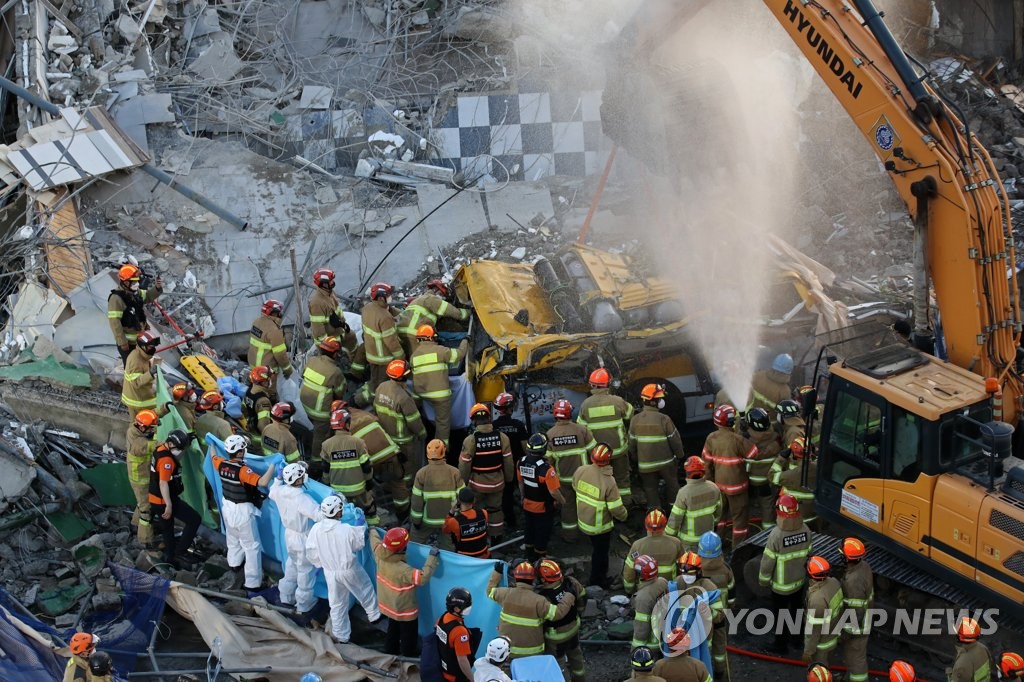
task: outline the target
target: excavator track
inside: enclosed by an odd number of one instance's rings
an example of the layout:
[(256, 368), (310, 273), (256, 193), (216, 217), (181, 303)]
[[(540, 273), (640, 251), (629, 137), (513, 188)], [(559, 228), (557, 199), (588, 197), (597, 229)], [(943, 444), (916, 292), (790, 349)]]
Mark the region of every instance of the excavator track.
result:
[[(976, 609), (999, 608), (995, 605), (943, 581), (876, 545), (870, 545), (868, 559), (875, 578), (882, 577), (904, 587), (918, 591), (948, 602), (956, 609)], [(745, 568), (752, 559), (759, 559), (772, 529), (766, 529), (749, 538), (732, 553), (731, 564), (736, 575), (743, 576), (748, 588), (757, 593), (759, 588), (750, 584), (750, 570)], [(822, 556), (834, 565), (842, 562), (841, 549), (842, 539), (827, 534), (814, 532), (812, 536), (813, 554)], [(1001, 611), (998, 620), (1001, 627), (1024, 633), (1024, 622)]]

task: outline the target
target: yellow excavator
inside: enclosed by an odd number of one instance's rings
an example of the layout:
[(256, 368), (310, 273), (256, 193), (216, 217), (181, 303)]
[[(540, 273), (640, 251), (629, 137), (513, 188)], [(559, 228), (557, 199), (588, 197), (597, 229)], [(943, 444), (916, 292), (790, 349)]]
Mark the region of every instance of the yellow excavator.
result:
[[(762, 0), (858, 127), (892, 180), (915, 223), (915, 283), (911, 346), (889, 346), (842, 358), (842, 348), (825, 348), (816, 387), (824, 394), (816, 488), (817, 513), (829, 523), (829, 532), (856, 534), (871, 543), (871, 561), (876, 574), (964, 606), (993, 606), (1017, 622), (1024, 622), (1024, 466), (1021, 461), (1020, 420), (1024, 412), (1024, 351), (1020, 346), (1021, 323), (1011, 222), (1006, 194), (988, 153), (969, 129), (968, 122), (925, 71), (901, 49), (871, 0)], [(642, 56), (671, 35), (685, 35), (686, 20), (713, 3), (709, 0), (647, 0), (623, 33)], [(764, 531), (734, 551), (734, 566), (741, 568), (757, 555), (768, 534)], [(636, 138), (622, 121), (605, 121), (605, 131), (628, 150)], [(839, 540), (826, 534), (815, 535), (815, 553), (833, 552)], [(615, 111), (614, 88), (606, 91), (605, 111)]]

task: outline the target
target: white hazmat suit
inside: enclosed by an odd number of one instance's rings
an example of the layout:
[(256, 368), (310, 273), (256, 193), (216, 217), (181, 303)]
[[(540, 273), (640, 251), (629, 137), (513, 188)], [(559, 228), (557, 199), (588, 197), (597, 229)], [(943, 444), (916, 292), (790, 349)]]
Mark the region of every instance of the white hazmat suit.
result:
[(306, 613), (316, 605), (316, 598), (313, 592), (316, 568), (308, 561), (306, 550), (306, 540), (309, 531), (319, 515), (319, 504), (300, 486), (292, 486), (276, 480), (269, 492), (269, 497), (277, 506), (285, 531), (284, 537), (288, 556), (284, 568), (284, 575), (278, 585), (281, 602), (288, 604), (294, 604), (299, 612)]
[(351, 635), (351, 627), (348, 613), (350, 595), (354, 595), (366, 612), (371, 622), (380, 618), (375, 592), (366, 571), (358, 561), (357, 555), (365, 544), (366, 527), (356, 527), (343, 523), (338, 519), (326, 518), (317, 522), (309, 532), (306, 543), (306, 556), (312, 564), (323, 569), (327, 585), (331, 616), (331, 634), (337, 640), (344, 643), (348, 642)]

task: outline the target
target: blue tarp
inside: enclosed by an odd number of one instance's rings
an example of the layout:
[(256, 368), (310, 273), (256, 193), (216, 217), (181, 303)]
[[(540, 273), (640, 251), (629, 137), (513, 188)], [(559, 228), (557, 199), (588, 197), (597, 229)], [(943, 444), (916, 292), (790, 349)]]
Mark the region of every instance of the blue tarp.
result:
[[(483, 633), (481, 651), (497, 633), (498, 615), (500, 611), (496, 603), (486, 598), (486, 587), (494, 566), (495, 561), (478, 559), (441, 551), (440, 565), (429, 583), (418, 590), (420, 610), (419, 626), (422, 636), (432, 631), (434, 622), (444, 611), (445, 596), (451, 587), (460, 586), (467, 588), (474, 597), (474, 607), (466, 625), (480, 628)], [(276, 505), (269, 497), (263, 503), (258, 526), (263, 546), (264, 555), (284, 565), (287, 555), (284, 542), (284, 530)], [(211, 447), (204, 460), (204, 472), (219, 504), (222, 495), (220, 481), (212, 465), (212, 452), (224, 456), (223, 443), (210, 433), (206, 438)], [(278, 472), (283, 465), (283, 455), (276, 454), (269, 457), (247, 455), (244, 461), (256, 471), (262, 473), (272, 461)], [(423, 567), (430, 547), (410, 542), (407, 562), (416, 567)], [(307, 481), (303, 489), (318, 502), (332, 493), (330, 487), (314, 481)], [(367, 571), (375, 585), (376, 566), (368, 541), (360, 557), (360, 563)], [(318, 570), (315, 592), (318, 597), (328, 598), (322, 571)], [(354, 520), (348, 510), (342, 520), (361, 525), (362, 511), (352, 507), (359, 520)]]

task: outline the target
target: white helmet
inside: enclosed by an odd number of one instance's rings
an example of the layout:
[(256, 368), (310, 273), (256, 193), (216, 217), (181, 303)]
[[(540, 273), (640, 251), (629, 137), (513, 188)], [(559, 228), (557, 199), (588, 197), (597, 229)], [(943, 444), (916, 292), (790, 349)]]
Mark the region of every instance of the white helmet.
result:
[(503, 663), (508, 657), (510, 653), (510, 639), (503, 636), (499, 636), (488, 643), (486, 650), (486, 658), (493, 663)]
[(245, 451), (247, 447), (247, 441), (242, 435), (231, 435), (224, 440), (224, 447), (227, 454), (234, 454)]
[(346, 501), (343, 495), (336, 493), (327, 497), (321, 502), (320, 507), (321, 513), (328, 518), (337, 518), (341, 513)]
[(295, 462), (285, 466), (282, 472), (282, 479), (287, 485), (292, 486), (301, 485), (307, 473), (305, 464), (301, 462)]

